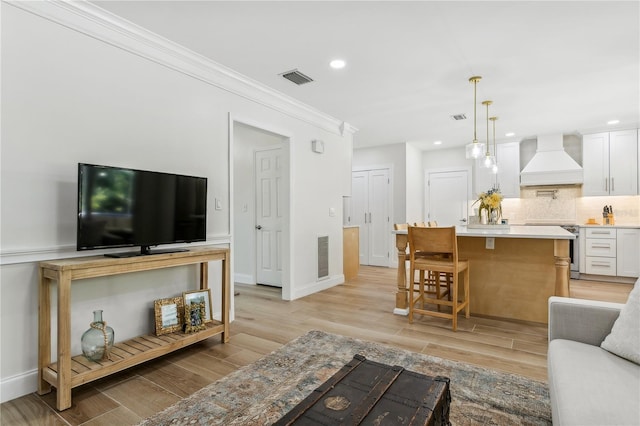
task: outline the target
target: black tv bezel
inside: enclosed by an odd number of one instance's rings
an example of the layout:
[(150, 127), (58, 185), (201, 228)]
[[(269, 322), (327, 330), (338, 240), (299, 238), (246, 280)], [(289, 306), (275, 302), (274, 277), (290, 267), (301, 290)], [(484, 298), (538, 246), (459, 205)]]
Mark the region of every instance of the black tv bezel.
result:
[[(103, 254), (108, 257), (120, 258), (189, 251), (185, 248), (172, 248), (151, 250), (151, 247), (162, 245), (202, 242), (206, 241), (207, 230), (208, 206), (208, 178), (206, 177), (165, 172), (116, 166), (102, 165), (90, 163), (78, 163), (77, 183), (76, 224), (76, 251), (83, 251), (111, 249), (130, 247), (140, 247), (140, 251), (120, 252), (114, 252)], [(94, 168), (99, 168), (117, 170), (123, 170), (135, 172), (151, 173), (159, 175), (174, 176), (205, 180), (204, 183), (205, 188), (204, 193), (205, 198), (204, 203), (204, 213), (205, 217), (204, 224), (204, 234), (203, 238), (174, 240), (167, 242), (157, 242), (146, 244), (122, 244), (87, 246), (80, 246), (80, 236), (81, 222), (80, 217), (82, 212), (81, 207), (82, 200), (81, 187), (82, 185), (81, 174), (83, 166), (88, 166)]]

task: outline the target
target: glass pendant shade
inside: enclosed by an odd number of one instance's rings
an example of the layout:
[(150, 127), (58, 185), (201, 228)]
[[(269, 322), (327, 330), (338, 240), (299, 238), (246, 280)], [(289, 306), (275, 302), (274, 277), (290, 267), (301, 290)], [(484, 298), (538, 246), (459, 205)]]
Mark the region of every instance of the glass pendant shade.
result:
[(476, 141), (473, 142), (465, 146), (466, 154), (466, 159), (477, 159), (481, 157), (484, 153), (484, 149), (485, 145)]
[(493, 168), (495, 164), (495, 160), (493, 156), (491, 155), (485, 155), (484, 162), (485, 163), (483, 163), (486, 168)]

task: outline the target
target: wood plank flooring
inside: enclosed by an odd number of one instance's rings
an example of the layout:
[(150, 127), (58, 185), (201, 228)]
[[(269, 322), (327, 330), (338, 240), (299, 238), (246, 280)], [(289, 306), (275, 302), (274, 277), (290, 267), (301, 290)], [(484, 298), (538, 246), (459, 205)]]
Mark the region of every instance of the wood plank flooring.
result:
[[(55, 391), (43, 396), (31, 394), (0, 405), (0, 425), (119, 425), (134, 424), (245, 365), (249, 364), (312, 329), (317, 329), (376, 342), (495, 369), (519, 374), (539, 380), (546, 380), (547, 329), (545, 325), (474, 317), (467, 319), (460, 317), (458, 332), (451, 332), (450, 321), (417, 316), (413, 324), (408, 324), (407, 318), (394, 314), (396, 269), (361, 266), (358, 278), (339, 286), (292, 302), (280, 300), (280, 289), (262, 286), (236, 285), (236, 319), (231, 325), (231, 341), (222, 345), (219, 338), (214, 338), (104, 379), (73, 389), (73, 407), (62, 412), (55, 411)], [(633, 285), (571, 280), (571, 297), (619, 302), (624, 303)]]

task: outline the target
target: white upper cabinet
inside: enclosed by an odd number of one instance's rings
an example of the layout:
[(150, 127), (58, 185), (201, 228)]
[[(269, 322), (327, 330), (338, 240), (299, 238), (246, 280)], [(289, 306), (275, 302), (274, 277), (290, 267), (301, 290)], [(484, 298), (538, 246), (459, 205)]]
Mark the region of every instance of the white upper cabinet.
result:
[(497, 145), (498, 157), (498, 170), (497, 179), (500, 190), (504, 197), (509, 198), (520, 198), (520, 146), (519, 142), (514, 142)]
[(584, 135), (583, 140), (583, 161), (584, 179), (583, 196), (632, 195), (638, 194), (638, 130), (631, 130)]
[(519, 142), (511, 142), (513, 143), (497, 144), (497, 151), (498, 171), (497, 175), (490, 169), (484, 167), (484, 156), (475, 161), (475, 183), (474, 187), (476, 196), (492, 188), (497, 184), (502, 194), (505, 198), (516, 198), (520, 197), (520, 166), (519, 159), (520, 153)]

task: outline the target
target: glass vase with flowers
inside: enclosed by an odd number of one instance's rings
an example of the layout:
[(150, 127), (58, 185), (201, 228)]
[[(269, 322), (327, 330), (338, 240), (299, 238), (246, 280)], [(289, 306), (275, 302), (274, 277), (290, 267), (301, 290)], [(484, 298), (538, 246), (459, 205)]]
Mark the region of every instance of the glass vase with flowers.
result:
[(503, 198), (498, 189), (493, 188), (485, 192), (481, 193), (478, 198), (473, 204), (479, 203), (478, 213), (482, 218), (483, 211), (486, 211), (487, 223), (490, 224), (500, 224), (502, 213), (502, 207), (501, 203)]

